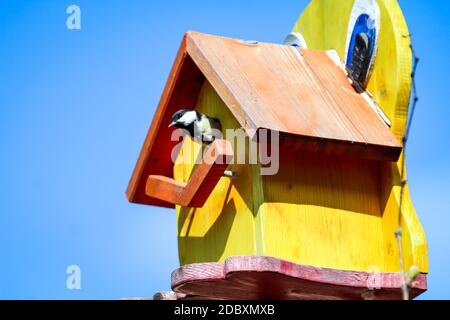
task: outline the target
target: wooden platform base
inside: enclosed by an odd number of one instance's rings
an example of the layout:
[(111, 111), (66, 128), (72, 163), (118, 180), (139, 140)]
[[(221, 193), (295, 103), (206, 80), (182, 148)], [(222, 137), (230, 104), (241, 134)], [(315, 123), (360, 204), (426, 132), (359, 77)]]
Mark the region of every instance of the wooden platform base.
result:
[[(210, 263), (187, 265), (173, 272), (172, 277), (172, 283), (173, 293), (162, 293), (155, 295), (155, 299), (182, 300), (292, 300), (331, 299), (335, 300), (346, 299), (356, 300), (367, 299), (394, 300), (401, 299), (401, 280), (400, 273), (374, 273), (334, 270), (302, 265), (269, 257), (247, 256), (249, 257), (231, 257), (224, 263)], [(427, 290), (427, 278), (426, 274), (420, 274), (410, 287), (411, 299), (416, 297)]]

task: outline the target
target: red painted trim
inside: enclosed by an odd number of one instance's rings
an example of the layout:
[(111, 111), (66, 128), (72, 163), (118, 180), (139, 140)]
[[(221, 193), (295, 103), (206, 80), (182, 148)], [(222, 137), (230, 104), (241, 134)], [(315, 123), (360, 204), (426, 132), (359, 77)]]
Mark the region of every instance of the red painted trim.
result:
[[(295, 299), (296, 297), (317, 299), (362, 299), (368, 291), (368, 283), (375, 283), (370, 279), (376, 279), (376, 285), (379, 289), (373, 291), (375, 299), (401, 299), (401, 282), (400, 273), (382, 273), (378, 274), (366, 272), (338, 270), (302, 265), (270, 257), (249, 256), (231, 257), (223, 263), (209, 263), (195, 264), (184, 266), (173, 272), (172, 277), (172, 288), (177, 292), (186, 294), (191, 297), (200, 296), (211, 299), (211, 295), (216, 298), (252, 299), (259, 297), (264, 297), (286, 299)], [(411, 296), (415, 297), (427, 290), (427, 278), (426, 274), (420, 274), (411, 286)], [(275, 284), (283, 284), (280, 288)]]
[(149, 175), (156, 175), (169, 176), (173, 175), (173, 164), (171, 158), (171, 152), (178, 142), (174, 141), (170, 141), (171, 133), (174, 129), (167, 126), (171, 121), (171, 115), (181, 108), (194, 109), (197, 102), (197, 98), (205, 79), (201, 72), (189, 56), (186, 50), (186, 46), (188, 34), (186, 34), (179, 49), (155, 114), (143, 145), (137, 162), (129, 183), (126, 193), (127, 198), (131, 202), (141, 204), (158, 206), (170, 208), (175, 208), (173, 204), (149, 197), (145, 192), (147, 180)]

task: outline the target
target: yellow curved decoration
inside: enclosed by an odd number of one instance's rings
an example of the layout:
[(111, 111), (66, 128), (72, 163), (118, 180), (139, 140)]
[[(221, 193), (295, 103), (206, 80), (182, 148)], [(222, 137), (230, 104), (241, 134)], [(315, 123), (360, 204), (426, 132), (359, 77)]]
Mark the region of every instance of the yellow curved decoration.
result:
[[(408, 28), (400, 8), (396, 0), (377, 0), (380, 10), (380, 18), (381, 28), (376, 61), (367, 88), (392, 123), (392, 130), (400, 141), (405, 133), (410, 97), (412, 64), (412, 53), (410, 49), (410, 40)], [(303, 13), (294, 28), (293, 32), (300, 32), (304, 36), (309, 48), (325, 50), (335, 49), (344, 62), (345, 49), (350, 16), (355, 0), (313, 0)], [(382, 164), (380, 172), (382, 191), (382, 204), (384, 208), (381, 218), (383, 228), (384, 248), (384, 262), (383, 271), (399, 271), (398, 252), (394, 234), (397, 228), (398, 209), (400, 198), (400, 184), (401, 160), (396, 164)], [(421, 272), (428, 273), (428, 255), (425, 234), (413, 207), (408, 188), (406, 187), (403, 208), (403, 247), (405, 268), (415, 265), (419, 267)], [(380, 252), (367, 252), (371, 254), (378, 256)]]

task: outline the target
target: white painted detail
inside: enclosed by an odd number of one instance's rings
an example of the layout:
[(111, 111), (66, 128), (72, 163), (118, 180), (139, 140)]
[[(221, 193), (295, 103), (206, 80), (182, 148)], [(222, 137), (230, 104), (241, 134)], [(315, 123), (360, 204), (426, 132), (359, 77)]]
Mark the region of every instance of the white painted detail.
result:
[(306, 41), (303, 36), (302, 34), (295, 32), (294, 33), (290, 33), (286, 38), (284, 42), (285, 45), (295, 46), (303, 49), (307, 49), (308, 47)]
[(327, 54), (330, 58), (335, 64), (337, 66), (347, 75), (348, 75), (348, 73), (346, 69), (345, 64), (341, 59), (337, 51), (333, 49), (334, 50), (330, 50), (326, 51)]

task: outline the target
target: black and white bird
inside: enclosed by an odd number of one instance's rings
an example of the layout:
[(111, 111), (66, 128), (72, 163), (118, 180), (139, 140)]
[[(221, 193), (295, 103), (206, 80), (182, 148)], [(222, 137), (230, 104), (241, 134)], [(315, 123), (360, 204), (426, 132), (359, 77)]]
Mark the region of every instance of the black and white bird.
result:
[(221, 125), (219, 120), (214, 118), (209, 117), (203, 114), (196, 111), (183, 109), (176, 112), (172, 117), (172, 121), (168, 127), (174, 127), (185, 130), (189, 133), (191, 137), (200, 142), (207, 144), (211, 144), (216, 139), (221, 137)]

